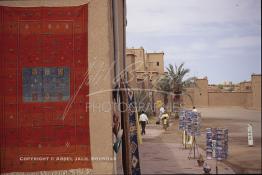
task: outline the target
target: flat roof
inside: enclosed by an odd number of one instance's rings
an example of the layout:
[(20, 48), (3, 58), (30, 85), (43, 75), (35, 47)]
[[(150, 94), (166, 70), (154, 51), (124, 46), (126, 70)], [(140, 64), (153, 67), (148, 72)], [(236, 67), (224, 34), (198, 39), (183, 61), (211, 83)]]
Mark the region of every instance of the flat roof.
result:
[(164, 52), (149, 52), (146, 54), (164, 54)]

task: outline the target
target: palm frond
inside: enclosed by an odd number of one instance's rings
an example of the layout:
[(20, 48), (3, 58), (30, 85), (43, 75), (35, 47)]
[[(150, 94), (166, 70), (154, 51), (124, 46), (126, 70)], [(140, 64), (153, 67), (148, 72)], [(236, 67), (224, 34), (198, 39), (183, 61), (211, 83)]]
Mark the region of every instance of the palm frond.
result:
[(171, 92), (175, 94), (180, 94), (185, 91), (186, 88), (192, 86), (197, 86), (195, 81), (195, 77), (191, 77), (185, 80), (184, 79), (186, 75), (190, 72), (190, 69), (184, 68), (184, 63), (183, 63), (178, 66), (176, 64), (174, 70), (174, 66), (170, 64), (169, 65), (166, 69), (167, 69), (167, 75), (163, 76), (162, 76), (158, 79), (155, 88), (156, 86), (156, 89), (166, 92)]

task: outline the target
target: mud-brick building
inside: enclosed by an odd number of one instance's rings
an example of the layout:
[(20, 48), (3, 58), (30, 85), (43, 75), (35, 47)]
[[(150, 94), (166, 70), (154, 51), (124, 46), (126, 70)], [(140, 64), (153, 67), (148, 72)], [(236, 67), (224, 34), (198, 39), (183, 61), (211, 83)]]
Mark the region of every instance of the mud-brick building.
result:
[[(223, 91), (219, 90), (219, 91), (212, 89), (208, 88), (208, 81), (207, 77), (206, 77), (202, 79), (196, 79), (196, 81), (197, 87), (187, 88), (187, 93), (188, 95), (184, 95), (183, 97), (184, 105), (189, 107), (192, 106), (203, 107), (214, 106), (219, 107), (217, 106), (222, 106), (226, 107), (235, 106), (251, 109), (257, 110), (261, 110), (261, 74), (252, 74), (251, 76), (251, 80), (247, 82), (244, 82), (240, 83), (240, 88), (236, 91)], [(187, 96), (190, 95), (191, 99)]]
[(127, 60), (129, 78), (131, 83), (131, 86), (134, 88), (151, 89), (153, 86), (153, 82), (159, 78), (160, 76), (164, 74), (164, 52), (146, 52), (143, 47), (139, 47), (141, 48), (127, 48), (126, 51), (126, 62)]
[(0, 2), (0, 39), (1, 49), (0, 62), (1, 94), (0, 99), (1, 169), (1, 173), (30, 172), (48, 174), (70, 173), (79, 174), (116, 174), (117, 156), (113, 149), (114, 137), (112, 132), (113, 114), (111, 103), (113, 98), (112, 89), (119, 82), (116, 78), (121, 74), (124, 80), (125, 54), (125, 38), (126, 14), (125, 0), (5, 0)]

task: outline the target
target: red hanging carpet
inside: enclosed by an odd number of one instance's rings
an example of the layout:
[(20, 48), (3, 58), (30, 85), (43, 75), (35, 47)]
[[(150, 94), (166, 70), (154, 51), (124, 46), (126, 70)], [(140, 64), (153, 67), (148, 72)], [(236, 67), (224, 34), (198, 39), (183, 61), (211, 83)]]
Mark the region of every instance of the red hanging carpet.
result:
[(84, 82), (87, 78), (88, 59), (87, 56), (87, 9), (87, 5), (72, 7), (6, 7), (0, 6), (0, 17), (1, 23), (0, 30), (0, 64), (1, 96), (0, 102), (1, 118), (0, 122), (1, 136), (1, 173), (8, 172), (25, 172), (55, 170), (63, 170), (81, 168), (92, 168), (90, 150), (89, 115), (89, 109), (87, 108), (89, 88)]

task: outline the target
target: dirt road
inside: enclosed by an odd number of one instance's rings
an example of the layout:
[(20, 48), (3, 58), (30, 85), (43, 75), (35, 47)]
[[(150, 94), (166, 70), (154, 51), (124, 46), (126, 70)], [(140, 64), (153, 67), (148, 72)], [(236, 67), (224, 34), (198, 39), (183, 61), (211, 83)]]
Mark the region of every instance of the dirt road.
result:
[[(260, 111), (249, 110), (241, 108), (236, 107), (226, 108), (202, 108), (198, 109), (202, 115), (202, 130), (208, 127), (220, 127), (229, 129), (229, 157), (225, 162), (230, 165), (237, 174), (248, 173), (257, 173), (261, 174), (261, 115)], [(251, 123), (253, 126), (254, 146), (249, 148), (248, 144), (247, 129), (248, 123)], [(202, 134), (198, 141), (199, 145), (203, 148), (205, 147), (205, 136), (206, 135)]]
[[(154, 125), (148, 126), (146, 131), (146, 135), (143, 135), (143, 144), (139, 146), (140, 156), (140, 162), (141, 170), (142, 174), (203, 174), (203, 167), (198, 165), (196, 159), (188, 159), (190, 149), (184, 149), (181, 142), (181, 137), (180, 133), (177, 129), (177, 122), (174, 122), (172, 126), (167, 129), (165, 132), (160, 125)], [(234, 171), (230, 167), (223, 163), (218, 164), (219, 169), (218, 174), (234, 174)], [(216, 164), (215, 160), (206, 160), (207, 164), (211, 167), (211, 173), (215, 175), (215, 170)], [(199, 153), (205, 155), (204, 151), (199, 148)]]

